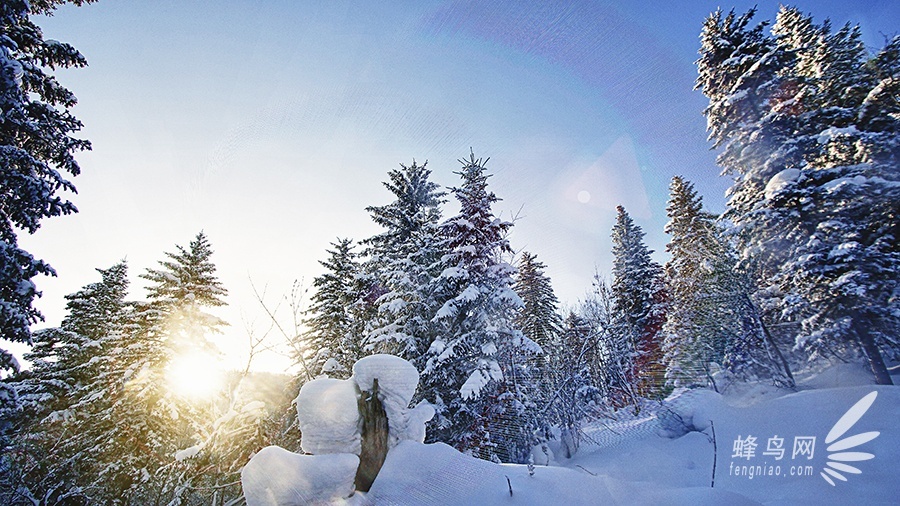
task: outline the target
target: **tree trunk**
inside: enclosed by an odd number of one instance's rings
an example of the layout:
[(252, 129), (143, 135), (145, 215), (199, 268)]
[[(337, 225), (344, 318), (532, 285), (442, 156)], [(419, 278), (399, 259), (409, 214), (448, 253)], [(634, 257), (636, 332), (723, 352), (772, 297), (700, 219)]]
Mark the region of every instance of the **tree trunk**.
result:
[(856, 333), (859, 344), (875, 377), (876, 384), (883, 385), (893, 385), (892, 379), (883, 359), (880, 351), (866, 325), (860, 325), (858, 320), (854, 318), (854, 322), (859, 329)]
[(379, 388), (377, 379), (375, 378), (371, 392), (362, 391), (358, 403), (358, 408), (362, 421), (360, 462), (355, 479), (356, 489), (365, 492), (369, 490), (383, 464), (387, 454), (389, 429), (387, 416), (382, 403), (378, 397)]

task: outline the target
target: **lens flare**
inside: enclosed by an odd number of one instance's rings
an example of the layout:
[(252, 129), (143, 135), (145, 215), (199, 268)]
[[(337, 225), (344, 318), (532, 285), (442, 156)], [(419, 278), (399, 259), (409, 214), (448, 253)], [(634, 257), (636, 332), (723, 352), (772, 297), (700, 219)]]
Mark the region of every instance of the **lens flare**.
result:
[(213, 357), (202, 353), (192, 353), (175, 357), (169, 366), (167, 373), (167, 379), (170, 390), (176, 394), (187, 398), (197, 400), (210, 399), (221, 390), (224, 383), (223, 379), (224, 375), (220, 365)]

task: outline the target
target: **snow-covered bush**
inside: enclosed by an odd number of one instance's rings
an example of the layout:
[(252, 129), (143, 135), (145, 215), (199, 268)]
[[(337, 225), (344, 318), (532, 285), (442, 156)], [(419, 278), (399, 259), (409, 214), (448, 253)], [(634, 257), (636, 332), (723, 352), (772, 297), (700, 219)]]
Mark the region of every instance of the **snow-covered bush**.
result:
[(690, 432), (702, 432), (708, 429), (710, 425), (711, 412), (724, 403), (720, 394), (708, 389), (678, 389), (662, 402), (656, 416), (661, 426), (660, 436), (671, 438), (678, 438)]

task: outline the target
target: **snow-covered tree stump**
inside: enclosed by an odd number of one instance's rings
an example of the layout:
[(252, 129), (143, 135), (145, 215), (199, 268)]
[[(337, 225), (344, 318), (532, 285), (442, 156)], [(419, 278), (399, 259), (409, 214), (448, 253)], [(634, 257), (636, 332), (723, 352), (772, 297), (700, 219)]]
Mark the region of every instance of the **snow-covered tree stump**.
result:
[[(353, 375), (347, 380), (324, 378), (313, 380), (302, 387), (296, 401), (301, 435), (301, 447), (307, 455), (293, 454), (277, 447), (266, 448), (251, 459), (242, 472), (242, 484), (248, 506), (267, 506), (318, 503), (348, 497), (356, 490), (369, 491), (388, 454), (400, 441), (409, 440), (424, 442), (425, 424), (434, 414), (433, 406), (423, 402), (410, 410), (409, 406), (420, 377), (414, 366), (401, 358), (389, 355), (373, 355), (359, 360), (353, 367)], [(290, 472), (269, 472), (273, 459), (292, 468)], [(347, 465), (352, 465), (355, 472), (354, 484), (348, 488)], [(323, 467), (318, 467), (317, 460), (322, 460)]]
[(358, 401), (361, 424), (361, 451), (359, 455), (360, 462), (356, 477), (356, 489), (362, 491), (368, 491), (384, 462), (388, 452), (388, 444), (389, 428), (388, 419), (382, 401), (378, 398), (379, 390), (378, 379), (374, 379), (371, 391), (362, 391)]

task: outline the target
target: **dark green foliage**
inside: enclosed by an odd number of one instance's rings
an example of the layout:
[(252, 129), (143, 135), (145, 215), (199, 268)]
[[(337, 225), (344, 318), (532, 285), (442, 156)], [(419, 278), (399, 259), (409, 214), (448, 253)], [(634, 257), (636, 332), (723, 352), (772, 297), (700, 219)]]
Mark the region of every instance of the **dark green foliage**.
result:
[(430, 288), (432, 281), (439, 274), (438, 261), (441, 255), (438, 245), (439, 224), (444, 193), (438, 190), (438, 186), (429, 180), (430, 172), (425, 165), (418, 165), (414, 162), (409, 167), (401, 164), (401, 168), (388, 172), (390, 181), (383, 184), (397, 199), (385, 206), (367, 208), (373, 220), (384, 228), (383, 232), (363, 242), (368, 259), (363, 267), (382, 294), (374, 302), (375, 314), (368, 325), (367, 349), (376, 352), (391, 353), (411, 361), (420, 369), (424, 366), (422, 359), (433, 337), (433, 325), (430, 321), (436, 309)]
[(662, 360), (662, 326), (665, 320), (666, 298), (662, 268), (650, 258), (651, 252), (643, 241), (644, 233), (640, 226), (636, 225), (623, 207), (617, 206), (617, 222), (612, 229), (613, 254), (614, 260), (612, 274), (611, 291), (613, 306), (613, 327), (611, 331), (608, 370), (610, 397), (617, 406), (637, 402), (640, 397), (648, 398), (659, 395), (664, 384), (664, 368)]
[(429, 428), (428, 438), (433, 441), (442, 441), (484, 459), (517, 462), (525, 461), (539, 429), (533, 397), (535, 387), (528, 362), (529, 358), (540, 353), (540, 348), (514, 327), (513, 319), (523, 302), (512, 289), (515, 270), (502, 256), (512, 252), (506, 236), (513, 223), (496, 218), (491, 206), (499, 200), (488, 188), (485, 162), (472, 154), (469, 159), (460, 160), (462, 185), (451, 190), (461, 206), (460, 213), (443, 224), (441, 249), (446, 252), (440, 260), (441, 274), (434, 282), (433, 292), (439, 305), (433, 320), (437, 326), (436, 336), (426, 354), (427, 359), (421, 382), (422, 397), (435, 404), (437, 413)]
[(352, 366), (363, 354), (365, 321), (364, 314), (376, 297), (371, 291), (372, 285), (362, 272), (352, 240), (339, 238), (328, 252), (329, 258), (319, 263), (327, 269), (326, 273), (315, 278), (313, 284), (316, 291), (311, 299), (312, 304), (307, 311), (306, 325), (308, 329), (301, 337), (302, 345), (297, 347), (312, 355), (303, 358), (314, 374), (325, 372), (334, 377), (349, 378)]
[(723, 148), (718, 160), (726, 173), (737, 175), (724, 217), (734, 223), (743, 269), (760, 289), (756, 295), (766, 320), (786, 330), (774, 336), (814, 358), (864, 356), (878, 383), (891, 383), (882, 355), (897, 356), (899, 347), (893, 337), (899, 325), (894, 299), (898, 286), (900, 185), (898, 181), (897, 98), (897, 39), (871, 57), (862, 45), (858, 28), (848, 25), (834, 32), (828, 22), (819, 25), (794, 8), (781, 7), (772, 35), (764, 34), (764, 23), (748, 29), (752, 11), (740, 17), (715, 13), (704, 24), (697, 85), (711, 101), (705, 112), (714, 144)]
[[(90, 148), (89, 142), (71, 136), (83, 126), (69, 111), (76, 103), (74, 95), (55, 80), (50, 71), (59, 68), (82, 67), (87, 64), (85, 58), (70, 45), (44, 39), (41, 29), (29, 19), (32, 14), (50, 14), (61, 1), (27, 2), (23, 0), (4, 1), (0, 13), (0, 144), (0, 283), (0, 335), (11, 341), (30, 342), (30, 325), (42, 320), (42, 315), (32, 305), (34, 298), (40, 295), (32, 279), (39, 274), (55, 275), (55, 271), (46, 262), (37, 259), (18, 246), (18, 232), (23, 231), (31, 234), (37, 231), (43, 219), (77, 212), (76, 206), (62, 196), (61, 192), (74, 192), (76, 187), (66, 178), (81, 173), (73, 153)], [(0, 350), (0, 370), (18, 369), (14, 358), (4, 350)]]

